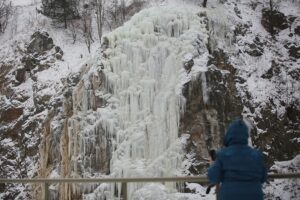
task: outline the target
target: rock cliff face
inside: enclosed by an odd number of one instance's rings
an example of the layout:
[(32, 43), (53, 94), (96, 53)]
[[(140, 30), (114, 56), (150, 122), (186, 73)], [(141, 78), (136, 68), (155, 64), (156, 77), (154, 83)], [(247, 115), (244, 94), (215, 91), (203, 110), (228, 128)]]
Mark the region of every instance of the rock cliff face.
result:
[[(223, 138), (228, 124), (237, 117), (246, 117), (254, 126), (251, 135), (253, 145), (264, 152), (269, 168), (275, 161), (290, 160), (300, 153), (299, 138), (300, 122), (299, 81), (299, 27), (300, 17), (294, 13), (288, 16), (279, 11), (274, 13), (270, 12), (260, 3), (248, 2), (239, 4), (232, 0), (227, 0), (223, 7), (208, 9), (166, 7), (144, 10), (123, 26), (104, 37), (102, 47), (95, 58), (82, 65), (81, 71), (61, 80), (61, 84), (52, 87), (38, 80), (41, 72), (46, 71), (64, 59), (64, 53), (45, 32), (36, 32), (24, 47), (16, 49), (21, 59), (16, 62), (10, 61), (0, 62), (0, 142), (0, 177), (47, 177), (51, 178), (108, 177), (192, 175), (204, 174), (207, 168), (208, 149), (222, 148)], [(122, 191), (119, 185), (93, 184), (89, 185), (53, 184), (51, 188), (51, 199), (88, 199), (120, 197)], [(0, 189), (3, 199), (26, 198), (39, 199), (43, 191), (39, 185), (34, 185), (32, 194), (21, 190), (31, 188), (27, 186), (21, 189), (7, 185)], [(133, 184), (128, 188), (131, 195), (144, 185), (140, 184)], [(281, 18), (281, 25), (269, 20), (271, 14)], [(276, 29), (272, 37), (268, 34), (271, 22)], [(292, 170), (299, 169), (299, 159), (294, 159)], [(277, 162), (271, 169), (280, 172)], [(271, 195), (269, 190), (268, 199), (279, 197), (281, 195)], [(295, 185), (283, 184), (292, 191)], [(296, 192), (292, 198), (298, 199)], [(175, 189), (176, 185), (166, 186)], [(55, 93), (50, 89), (56, 87)]]
[(181, 119), (181, 124), (180, 133), (185, 133), (189, 135), (187, 142), (186, 149), (188, 155), (188, 159), (194, 160), (188, 171), (193, 174), (200, 174), (205, 173), (207, 166), (208, 151), (212, 149), (218, 149), (222, 147), (223, 141), (223, 137), (227, 127), (231, 120), (240, 117), (242, 113), (242, 107), (241, 100), (236, 89), (234, 75), (228, 71), (219, 69), (214, 66), (206, 72), (202, 72), (196, 79), (186, 84), (184, 90), (184, 95), (187, 99), (186, 106), (186, 110), (184, 115)]
[[(38, 31), (31, 36), (31, 40), (22, 47), (18, 46), (14, 49), (16, 58), (20, 57), (20, 59), (1, 61), (0, 66), (0, 87), (1, 93), (0, 102), (1, 106), (0, 117), (0, 136), (1, 144), (0, 159), (1, 165), (0, 176), (4, 178), (20, 178), (36, 176), (36, 172), (38, 161), (40, 157), (39, 148), (43, 151), (49, 151), (48, 157), (44, 157), (42, 163), (51, 163), (60, 161), (57, 150), (52, 148), (56, 140), (49, 140), (49, 138), (55, 137), (55, 133), (50, 124), (51, 120), (57, 116), (62, 106), (62, 100), (56, 97), (54, 99), (51, 92), (47, 92), (47, 86), (39, 84), (37, 80), (38, 73), (43, 71), (54, 65), (57, 61), (55, 55), (58, 53), (63, 55), (62, 51), (59, 47), (54, 45), (51, 37), (45, 32)], [(6, 185), (3, 190), (3, 199), (15, 199), (25, 187), (20, 186), (16, 191), (14, 185)], [(44, 140), (45, 146), (39, 146)]]

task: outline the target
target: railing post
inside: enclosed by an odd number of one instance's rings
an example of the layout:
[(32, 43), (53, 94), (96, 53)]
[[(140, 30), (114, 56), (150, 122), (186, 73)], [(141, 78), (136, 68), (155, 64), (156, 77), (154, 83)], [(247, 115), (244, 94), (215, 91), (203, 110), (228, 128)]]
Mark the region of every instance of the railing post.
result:
[(43, 193), (44, 198), (42, 199), (46, 200), (50, 200), (49, 193), (49, 183), (48, 182), (44, 182), (43, 184), (44, 190), (44, 195)]
[(220, 190), (220, 186), (218, 183), (216, 186), (216, 200), (219, 200)]
[(127, 188), (128, 190), (127, 186), (127, 182), (124, 182), (122, 183), (123, 193), (124, 191), (123, 196), (123, 200), (128, 200), (128, 193)]

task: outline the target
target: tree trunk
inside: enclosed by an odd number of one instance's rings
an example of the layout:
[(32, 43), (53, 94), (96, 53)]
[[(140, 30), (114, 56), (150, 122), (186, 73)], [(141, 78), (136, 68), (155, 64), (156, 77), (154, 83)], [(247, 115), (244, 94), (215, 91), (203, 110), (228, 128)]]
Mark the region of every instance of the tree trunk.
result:
[(275, 33), (274, 31), (274, 28), (272, 23), (273, 21), (273, 11), (274, 9), (273, 0), (270, 0), (269, 2), (270, 8), (269, 23), (270, 32), (273, 37)]
[(103, 15), (104, 11), (103, 13), (104, 0), (96, 0), (96, 11), (97, 23), (98, 35), (100, 43), (101, 44), (102, 33), (103, 27)]
[(204, 6), (202, 7), (206, 7), (207, 3), (207, 0), (204, 0), (202, 5)]
[(62, 4), (63, 6), (64, 14), (63, 12), (63, 16), (64, 26), (66, 30), (67, 28), (67, 13), (68, 15), (67, 10), (67, 4), (66, 0), (63, 0)]

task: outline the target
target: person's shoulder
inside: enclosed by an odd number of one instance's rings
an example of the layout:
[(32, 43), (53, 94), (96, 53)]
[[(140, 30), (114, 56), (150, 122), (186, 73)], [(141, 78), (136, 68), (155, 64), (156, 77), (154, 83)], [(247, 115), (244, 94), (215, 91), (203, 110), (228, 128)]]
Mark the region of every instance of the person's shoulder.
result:
[(259, 159), (261, 159), (263, 156), (262, 151), (260, 150), (249, 147), (250, 152), (251, 150), (251, 155)]
[(218, 158), (222, 158), (229, 155), (227, 154), (230, 154), (231, 150), (230, 149), (232, 148), (228, 147), (226, 147), (222, 149), (218, 151), (217, 151), (216, 155)]

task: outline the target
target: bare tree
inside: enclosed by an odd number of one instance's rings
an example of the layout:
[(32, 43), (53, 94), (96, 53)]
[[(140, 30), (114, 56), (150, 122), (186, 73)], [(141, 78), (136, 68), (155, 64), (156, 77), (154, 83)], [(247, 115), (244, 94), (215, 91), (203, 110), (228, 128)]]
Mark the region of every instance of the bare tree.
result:
[(126, 7), (125, 0), (121, 0), (120, 10), (121, 12), (121, 23), (123, 24), (125, 22), (126, 12)]
[(90, 5), (89, 4), (85, 4), (81, 15), (82, 27), (83, 34), (89, 53), (91, 52), (91, 45), (94, 41), (92, 35), (92, 18), (91, 14), (92, 10)]
[[(117, 0), (112, 0), (111, 4), (110, 5), (106, 11), (107, 19), (106, 21), (108, 25), (111, 30), (123, 24), (125, 21), (127, 9), (125, 2), (125, 0), (121, 0), (120, 2)], [(135, 3), (138, 1), (134, 0), (133, 3)]]
[(95, 0), (96, 14), (97, 23), (98, 35), (100, 43), (101, 43), (101, 40), (103, 32), (104, 16), (104, 10), (105, 0)]
[(207, 0), (203, 0), (203, 4), (202, 2), (203, 7), (206, 7), (207, 3)]
[(113, 0), (112, 7), (110, 13), (114, 26), (112, 27), (114, 28), (118, 26), (117, 23), (118, 25), (118, 12), (119, 14), (118, 10), (119, 6), (118, 5), (118, 0)]
[(45, 15), (50, 17), (50, 18), (58, 20), (59, 22), (63, 22), (64, 23), (64, 27), (67, 28), (68, 23), (66, 23), (70, 20), (74, 19), (78, 19), (80, 18), (79, 14), (78, 7), (79, 0), (42, 0), (42, 8), (40, 12)]
[(11, 2), (9, 2), (6, 0), (0, 0), (0, 32), (3, 33), (4, 33), (5, 30), (7, 26), (8, 22), (8, 20), (12, 12), (12, 6)]
[(69, 23), (70, 25), (69, 26), (71, 31), (73, 42), (74, 45), (77, 39), (78, 29), (79, 26), (80, 28), (80, 21), (78, 20), (70, 20)]

